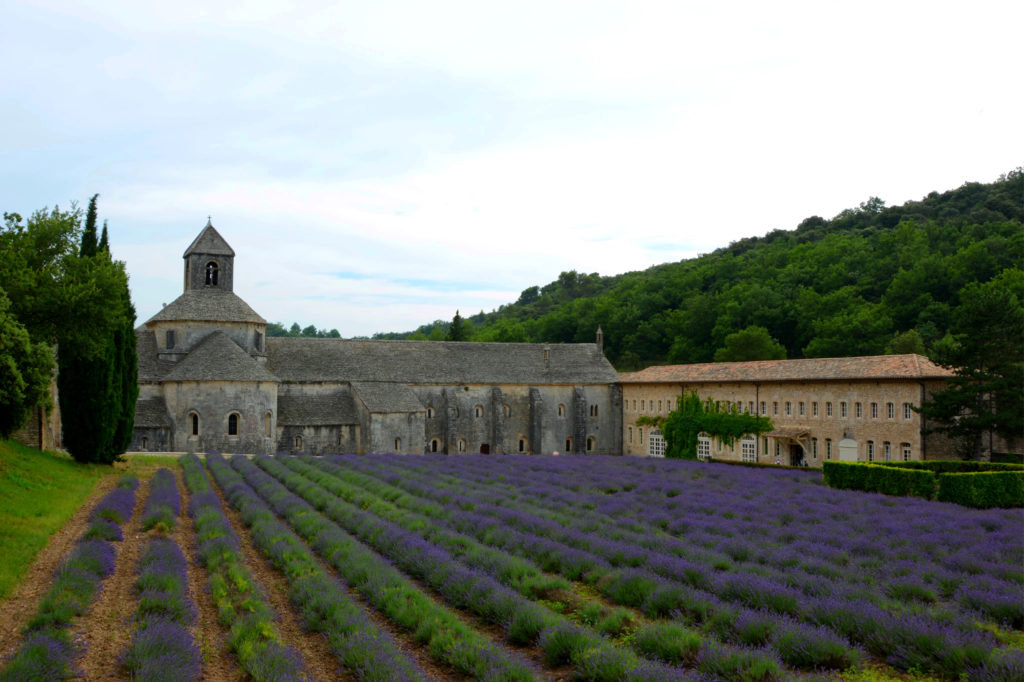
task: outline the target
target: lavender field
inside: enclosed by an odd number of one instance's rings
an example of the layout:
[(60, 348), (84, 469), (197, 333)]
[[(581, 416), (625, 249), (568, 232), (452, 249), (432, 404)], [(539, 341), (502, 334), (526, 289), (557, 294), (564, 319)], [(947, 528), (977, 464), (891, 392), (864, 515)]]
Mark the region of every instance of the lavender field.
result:
[[(224, 457), (210, 452), (204, 460), (186, 455), (175, 474), (163, 469), (144, 483), (145, 499), (129, 522), (132, 488), (114, 491), (125, 499), (117, 516), (98, 507), (82, 548), (98, 534), (117, 545), (135, 542), (137, 558), (122, 586), (99, 586), (100, 598), (123, 604), (127, 634), (107, 663), (99, 654), (90, 665), (125, 679), (389, 680), (844, 680), (911, 680), (1024, 681), (1024, 513), (1020, 510), (973, 510), (942, 503), (828, 489), (818, 472), (676, 461), (605, 457), (429, 456)], [(0, 666), (2, 680), (36, 679), (46, 653), (36, 617), (16, 655)], [(74, 648), (76, 623), (92, 618), (85, 593), (65, 635), (47, 625), (64, 661), (56, 677), (73, 674), (89, 656)], [(105, 559), (104, 575), (127, 559), (123, 546)], [(228, 660), (212, 660), (220, 647)]]

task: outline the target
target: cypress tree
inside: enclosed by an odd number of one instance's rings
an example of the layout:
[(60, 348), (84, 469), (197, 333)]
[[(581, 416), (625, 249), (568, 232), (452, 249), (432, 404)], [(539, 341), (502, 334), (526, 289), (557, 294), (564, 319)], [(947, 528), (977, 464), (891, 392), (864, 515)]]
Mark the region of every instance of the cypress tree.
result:
[(461, 316), (458, 309), (450, 325), (446, 340), (451, 341), (466, 341), (468, 336), (464, 319)]
[(108, 221), (104, 220), (101, 237), (98, 246), (98, 251), (101, 253), (105, 253), (109, 255), (109, 250), (108, 231), (107, 222)]
[(96, 229), (97, 211), (97, 205), (98, 194), (94, 194), (90, 200), (87, 211), (85, 227), (82, 237), (79, 253), (80, 257), (91, 257), (96, 255), (97, 251), (97, 233)]

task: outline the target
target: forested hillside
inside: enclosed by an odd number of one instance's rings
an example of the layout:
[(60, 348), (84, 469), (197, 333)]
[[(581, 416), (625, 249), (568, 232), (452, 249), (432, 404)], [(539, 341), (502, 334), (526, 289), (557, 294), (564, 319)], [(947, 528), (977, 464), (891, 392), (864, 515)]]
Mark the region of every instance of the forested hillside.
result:
[[(744, 239), (700, 257), (612, 277), (566, 272), (550, 284), (525, 290), (517, 302), (470, 318), (472, 341), (593, 342), (597, 327), (603, 327), (606, 355), (623, 371), (651, 364), (739, 359), (731, 354), (752, 346), (773, 357), (818, 357), (930, 351), (951, 329), (959, 304), (961, 291), (968, 283), (989, 281), (998, 276), (1020, 282), (1024, 253), (1024, 169), (1019, 168), (990, 184), (974, 183), (891, 208), (875, 197), (828, 220), (815, 216), (802, 221), (793, 231), (776, 230), (763, 237)], [(446, 322), (434, 322), (408, 334), (381, 334), (378, 338), (442, 338)]]

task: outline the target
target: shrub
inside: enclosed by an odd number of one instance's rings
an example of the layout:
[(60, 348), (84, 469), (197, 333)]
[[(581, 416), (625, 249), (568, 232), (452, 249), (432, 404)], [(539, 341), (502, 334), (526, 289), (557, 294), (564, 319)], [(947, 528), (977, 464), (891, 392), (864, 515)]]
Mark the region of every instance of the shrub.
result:
[(1024, 472), (1008, 471), (986, 471), (988, 472), (945, 474), (939, 477), (939, 487), (937, 499), (967, 506), (981, 508), (1004, 507), (1002, 508), (1024, 507)]

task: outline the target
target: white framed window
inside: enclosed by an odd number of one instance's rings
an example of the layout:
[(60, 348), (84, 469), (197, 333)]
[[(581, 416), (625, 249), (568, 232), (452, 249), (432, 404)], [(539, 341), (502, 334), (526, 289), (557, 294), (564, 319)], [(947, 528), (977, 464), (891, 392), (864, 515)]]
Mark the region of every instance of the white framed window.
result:
[(711, 458), (711, 439), (707, 434), (698, 434), (697, 455), (698, 460), (707, 461)]
[(857, 418), (861, 418), (862, 416), (862, 405), (860, 402), (856, 402), (855, 405), (855, 417)]
[(760, 411), (762, 416), (766, 416), (767, 415), (767, 411), (766, 402), (761, 400), (760, 405)]
[(883, 444), (883, 449), (884, 461), (891, 461), (891, 443), (886, 440)]
[(873, 462), (874, 458), (874, 442), (870, 440), (866, 444), (867, 454), (867, 458), (869, 462)]
[(786, 401), (785, 404), (785, 412), (786, 416), (791, 416), (792, 414), (792, 404), (790, 401)]
[(652, 457), (665, 457), (665, 441), (660, 431), (655, 428), (649, 433), (649, 448), (648, 455)]
[(887, 405), (887, 418), (891, 420), (895, 418), (895, 407), (894, 403), (890, 402)]
[(903, 403), (903, 416), (905, 420), (911, 420), (913, 415), (912, 408), (910, 403)]
[(901, 449), (902, 457), (903, 461), (910, 461), (911, 449), (910, 443), (904, 442), (901, 445)]
[(818, 403), (817, 401), (813, 401), (812, 404), (812, 415), (813, 417), (817, 417), (819, 416), (819, 412)]
[(777, 401), (773, 401), (773, 416), (777, 416), (779, 412), (779, 408), (778, 403)]
[(832, 402), (827, 400), (826, 405), (826, 416), (830, 418), (833, 416), (833, 409)]
[(799, 416), (805, 416), (805, 403), (801, 400), (798, 405), (798, 412)]
[(878, 419), (878, 402), (871, 402), (871, 419)]
[(848, 416), (847, 405), (846, 401), (840, 401), (840, 418), (845, 418)]
[(741, 457), (741, 461), (753, 463), (757, 461), (756, 448), (756, 439), (752, 436), (746, 436), (740, 441)]
[(832, 455), (832, 441), (829, 437), (826, 441), (826, 459), (831, 461)]

